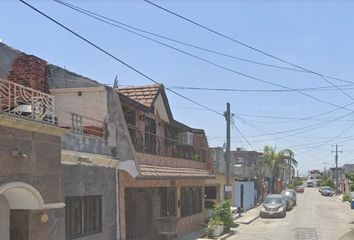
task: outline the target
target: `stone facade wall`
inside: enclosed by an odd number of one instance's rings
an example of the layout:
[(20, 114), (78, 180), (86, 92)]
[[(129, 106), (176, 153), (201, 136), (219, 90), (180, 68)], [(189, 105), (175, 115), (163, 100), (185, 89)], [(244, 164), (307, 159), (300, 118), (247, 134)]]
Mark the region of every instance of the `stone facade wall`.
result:
[[(42, 196), (45, 203), (55, 203), (62, 202), (63, 199), (61, 185), (61, 158), (60, 137), (42, 134), (5, 127), (0, 126), (0, 185), (7, 182), (18, 181), (28, 183), (38, 190)], [(25, 157), (16, 157), (12, 155), (13, 150), (18, 150), (25, 154)]]
[(64, 197), (81, 196), (98, 195), (102, 195), (102, 232), (100, 233), (78, 238), (76, 239), (87, 240), (94, 240), (98, 239), (103, 240), (109, 240), (116, 239), (117, 230), (116, 232), (117, 219), (119, 204), (116, 199), (117, 190), (116, 181), (116, 170), (112, 168), (101, 167), (80, 165), (62, 165), (63, 173), (62, 182)]
[[(29, 184), (39, 191), (45, 203), (59, 203), (63, 202), (63, 195), (61, 185), (61, 164), (60, 137), (0, 126), (0, 185), (11, 182), (23, 182)], [(52, 209), (54, 210), (28, 211), (30, 216), (28, 228), (30, 239), (41, 239), (45, 240), (60, 239), (64, 239), (64, 226), (63, 209)], [(38, 223), (39, 212), (49, 214), (49, 221), (43, 225)], [(13, 150), (20, 150), (25, 156), (13, 156)]]
[(201, 227), (204, 223), (204, 212), (197, 214), (182, 218), (179, 221), (178, 227), (177, 228), (178, 232), (178, 236), (180, 236), (192, 231), (196, 229)]
[[(147, 180), (137, 179), (132, 177), (127, 173), (123, 171), (119, 171), (119, 192), (120, 214), (120, 234), (121, 232), (120, 239), (122, 240), (126, 240), (125, 233), (126, 226), (125, 225), (125, 188), (131, 187), (134, 188), (140, 187), (138, 188), (169, 187), (176, 187), (177, 191), (176, 200), (177, 217), (180, 217), (180, 213), (181, 209), (177, 202), (180, 200), (180, 188), (189, 186), (190, 187), (203, 187), (205, 179), (189, 179), (167, 180), (163, 180), (159, 179), (153, 180)], [(181, 218), (181, 225), (178, 225), (179, 231), (180, 231), (179, 235), (189, 232), (197, 228), (199, 224), (204, 222), (204, 213), (200, 213), (192, 216)], [(204, 211), (204, 201), (202, 204), (202, 208)], [(189, 226), (184, 228), (181, 226), (185, 226), (187, 225)]]

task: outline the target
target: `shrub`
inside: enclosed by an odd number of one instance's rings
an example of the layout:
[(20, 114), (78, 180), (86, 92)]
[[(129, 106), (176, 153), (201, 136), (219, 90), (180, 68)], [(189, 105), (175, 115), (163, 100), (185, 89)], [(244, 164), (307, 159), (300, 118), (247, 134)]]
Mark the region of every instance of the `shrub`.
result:
[(345, 202), (348, 201), (346, 202), (351, 202), (352, 199), (351, 198), (349, 195), (345, 194), (343, 197), (343, 201)]
[(230, 210), (231, 206), (230, 200), (228, 200), (215, 204), (214, 207), (213, 214), (208, 224), (208, 230), (209, 228), (209, 224), (211, 228), (212, 227), (216, 225), (214, 224), (220, 224), (224, 226), (224, 232), (229, 232), (230, 230), (230, 228), (233, 224), (232, 215)]

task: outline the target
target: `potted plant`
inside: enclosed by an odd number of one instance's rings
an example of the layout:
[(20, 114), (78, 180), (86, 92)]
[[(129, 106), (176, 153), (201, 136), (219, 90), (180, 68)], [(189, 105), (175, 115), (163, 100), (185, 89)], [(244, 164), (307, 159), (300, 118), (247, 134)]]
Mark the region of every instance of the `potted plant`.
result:
[(209, 222), (208, 221), (207, 233), (208, 237), (215, 237), (219, 236), (223, 233), (224, 227), (221, 220), (217, 218), (211, 218)]

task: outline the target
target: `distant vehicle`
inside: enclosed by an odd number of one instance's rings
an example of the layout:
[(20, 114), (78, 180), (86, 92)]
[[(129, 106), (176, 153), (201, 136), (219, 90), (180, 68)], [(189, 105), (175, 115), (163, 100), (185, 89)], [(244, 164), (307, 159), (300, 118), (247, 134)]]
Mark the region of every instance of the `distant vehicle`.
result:
[(285, 217), (286, 215), (286, 207), (283, 195), (279, 194), (270, 194), (265, 198), (262, 206), (260, 212), (260, 217), (268, 217), (266, 216), (273, 217)]
[(322, 188), (321, 195), (324, 196), (333, 196), (333, 191), (331, 187), (327, 186), (323, 187)]
[(288, 189), (284, 190), (280, 193), (283, 195), (290, 196), (293, 203), (293, 207), (294, 206), (297, 204), (297, 200), (296, 193), (293, 189)]
[(296, 192), (299, 193), (304, 193), (304, 187), (303, 186), (299, 186), (296, 188)]
[(307, 182), (307, 187), (313, 187), (314, 186), (313, 182), (309, 182), (311, 181)]

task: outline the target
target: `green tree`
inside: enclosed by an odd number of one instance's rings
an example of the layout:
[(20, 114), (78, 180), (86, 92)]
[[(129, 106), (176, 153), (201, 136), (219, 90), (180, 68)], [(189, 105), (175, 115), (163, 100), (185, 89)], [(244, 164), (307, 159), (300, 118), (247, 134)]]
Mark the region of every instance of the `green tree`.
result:
[(327, 176), (323, 175), (317, 183), (320, 186), (329, 186), (333, 188), (334, 188), (334, 182)]
[(287, 168), (293, 168), (297, 166), (297, 162), (294, 158), (294, 153), (289, 149), (282, 150), (278, 152), (273, 148), (269, 146), (265, 146), (264, 149), (263, 155), (265, 162), (268, 166), (272, 177), (277, 179), (280, 177), (280, 173), (282, 169)]
[(345, 174), (346, 178), (350, 180), (351, 181), (350, 190), (352, 192), (354, 192), (354, 174), (347, 174), (349, 173)]

